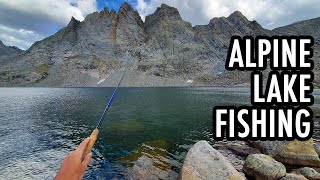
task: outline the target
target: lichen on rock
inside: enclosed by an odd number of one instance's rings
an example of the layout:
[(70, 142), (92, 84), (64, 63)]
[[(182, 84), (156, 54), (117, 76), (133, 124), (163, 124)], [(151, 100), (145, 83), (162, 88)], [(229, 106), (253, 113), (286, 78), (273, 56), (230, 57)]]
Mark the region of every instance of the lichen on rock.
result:
[(262, 151), (262, 153), (266, 154), (271, 156), (278, 161), (286, 164), (304, 166), (309, 166), (320, 167), (320, 160), (318, 155), (314, 148), (313, 144), (313, 140), (312, 138), (307, 141), (300, 141), (296, 140), (292, 141), (253, 141), (251, 142), (254, 146)]
[(245, 174), (258, 180), (272, 180), (279, 179), (285, 176), (286, 174), (286, 169), (284, 165), (279, 162), (278, 162), (271, 157), (267, 155), (261, 154), (250, 154), (247, 158), (244, 165), (243, 170)]

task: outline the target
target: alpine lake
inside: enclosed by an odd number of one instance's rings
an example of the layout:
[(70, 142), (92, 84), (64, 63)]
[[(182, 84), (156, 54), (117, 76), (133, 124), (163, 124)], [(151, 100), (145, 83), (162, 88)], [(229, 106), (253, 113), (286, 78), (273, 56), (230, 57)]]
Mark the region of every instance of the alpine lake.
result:
[[(213, 144), (212, 133), (212, 107), (217, 106), (233, 106), (250, 105), (250, 88), (244, 88), (184, 87), (186, 88), (120, 88), (102, 125), (98, 139), (93, 150), (93, 157), (83, 179), (125, 179), (137, 168), (133, 168), (137, 163), (149, 165), (148, 170), (153, 171), (159, 178), (166, 177), (176, 178), (189, 148), (196, 142), (200, 140), (206, 140)], [(0, 179), (52, 179), (59, 168), (64, 157), (76, 148), (83, 139), (90, 135), (91, 131), (95, 128), (114, 89), (110, 88), (0, 88)], [(314, 90), (315, 103), (314, 107), (320, 110), (320, 90)], [(152, 164), (145, 163), (146, 159)]]

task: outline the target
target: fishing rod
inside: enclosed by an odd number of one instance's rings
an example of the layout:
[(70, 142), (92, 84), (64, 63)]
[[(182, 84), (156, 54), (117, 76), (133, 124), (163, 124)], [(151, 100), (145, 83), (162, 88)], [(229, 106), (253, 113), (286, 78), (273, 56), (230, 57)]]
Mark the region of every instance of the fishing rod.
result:
[(84, 152), (82, 158), (84, 159), (85, 156), (89, 153), (90, 153), (97, 139), (99, 132), (99, 130), (106, 115), (116, 95), (116, 93), (125, 75), (128, 68), (128, 61), (127, 59), (126, 67), (124, 72), (118, 84), (114, 90), (112, 95), (98, 123), (96, 127), (92, 132), (90, 136), (90, 139)]

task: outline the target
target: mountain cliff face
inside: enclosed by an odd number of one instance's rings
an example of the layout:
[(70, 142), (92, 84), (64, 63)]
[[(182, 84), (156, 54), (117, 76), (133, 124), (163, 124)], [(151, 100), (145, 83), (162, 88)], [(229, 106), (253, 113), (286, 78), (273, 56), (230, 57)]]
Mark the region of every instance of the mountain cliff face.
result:
[[(270, 31), (263, 28), (255, 21), (250, 21), (238, 11), (235, 12), (228, 17), (214, 18), (206, 25), (192, 27), (191, 23), (184, 21), (177, 9), (164, 4), (146, 18), (144, 23), (138, 13), (129, 4), (124, 3), (118, 12), (106, 8), (100, 12), (96, 12), (89, 15), (81, 22), (72, 18), (68, 25), (53, 35), (34, 44), (26, 52), (9, 53), (9, 50), (1, 51), (2, 45), (0, 44), (0, 86), (53, 86), (57, 87), (66, 86), (114, 86), (128, 65), (128, 70), (124, 80), (122, 86), (166, 86), (233, 85), (249, 82), (249, 72), (229, 72), (225, 71), (224, 65), (231, 36), (236, 35), (242, 36), (246, 35), (299, 34), (305, 27), (311, 33), (318, 37), (319, 29), (313, 29), (319, 26), (318, 20), (310, 20), (311, 22), (302, 22)], [(17, 55), (1, 59), (4, 53)]]

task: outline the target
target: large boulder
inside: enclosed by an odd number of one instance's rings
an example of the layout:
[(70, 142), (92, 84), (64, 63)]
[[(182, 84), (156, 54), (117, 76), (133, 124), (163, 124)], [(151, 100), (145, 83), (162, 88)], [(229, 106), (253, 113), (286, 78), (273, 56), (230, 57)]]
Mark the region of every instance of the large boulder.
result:
[(271, 157), (267, 155), (261, 154), (250, 154), (247, 158), (244, 165), (243, 170), (245, 174), (258, 180), (272, 180), (279, 179), (285, 176), (286, 174), (286, 169), (284, 165), (279, 162), (278, 162)]
[(221, 153), (216, 150), (206, 141), (198, 141), (188, 152), (180, 173), (179, 179), (184, 180), (210, 179), (221, 180), (234, 180), (245, 179), (240, 174), (228, 161)]
[(308, 167), (304, 167), (293, 171), (294, 172), (302, 175), (306, 177), (307, 179), (312, 180), (320, 180), (320, 173), (313, 169), (313, 168)]
[(254, 141), (250, 142), (257, 148), (260, 149), (262, 153), (267, 154), (271, 156), (278, 161), (286, 164), (302, 166), (307, 166), (320, 167), (320, 160), (318, 155), (313, 145), (313, 141), (311, 138), (310, 140), (304, 141), (300, 141), (296, 140), (292, 141)]
[(309, 180), (307, 178), (302, 175), (298, 174), (291, 173), (287, 173), (285, 177), (284, 177), (279, 180)]

